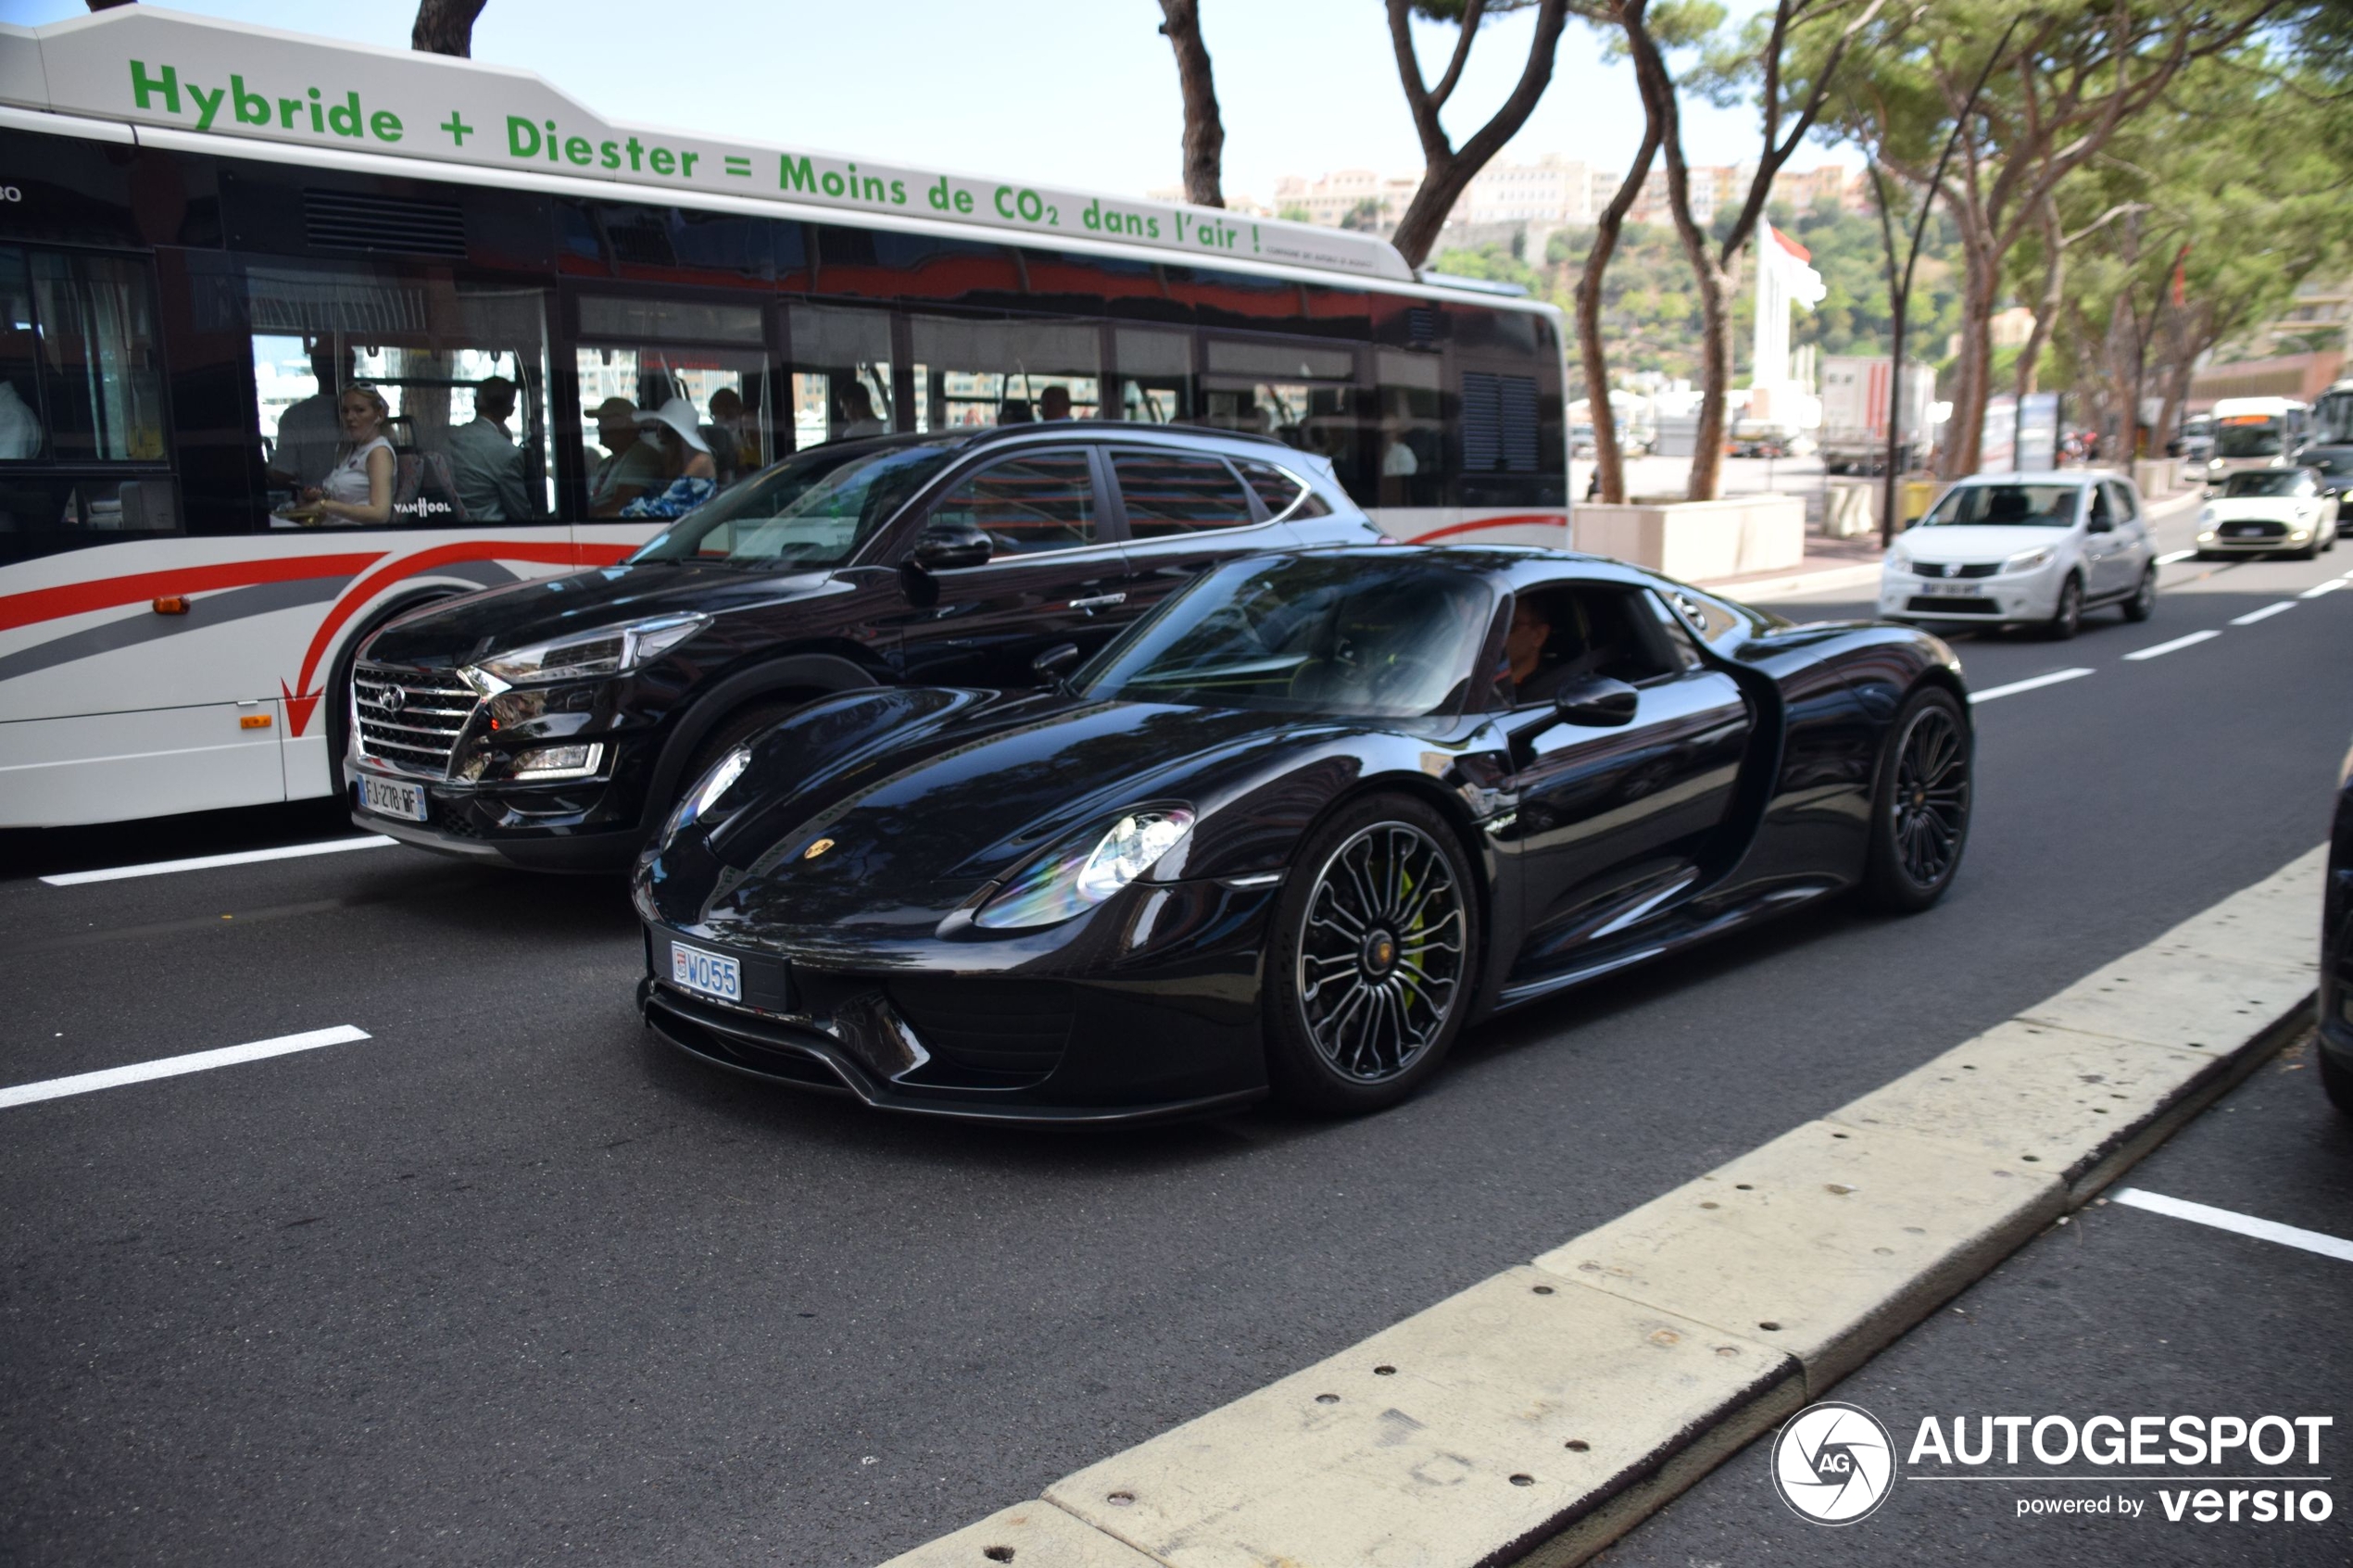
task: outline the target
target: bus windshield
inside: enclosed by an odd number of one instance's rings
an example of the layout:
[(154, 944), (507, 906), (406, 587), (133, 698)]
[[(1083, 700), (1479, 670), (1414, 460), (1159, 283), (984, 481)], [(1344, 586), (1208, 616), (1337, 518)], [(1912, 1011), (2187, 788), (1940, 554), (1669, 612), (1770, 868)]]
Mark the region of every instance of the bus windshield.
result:
[(2334, 444), (2353, 443), (2353, 390), (2333, 391), (2319, 401), (2314, 415), (2314, 439), (2320, 443)]
[(2284, 422), (2275, 417), (2243, 422), (2225, 420), (2216, 429), (2214, 455), (2221, 458), (2248, 458), (2279, 456), (2283, 450)]
[(841, 564), (899, 509), (900, 505), (948, 460), (949, 448), (929, 443), (884, 446), (847, 443), (820, 446), (777, 466), (691, 511), (630, 558), (635, 561), (692, 561), (756, 567), (824, 568)]

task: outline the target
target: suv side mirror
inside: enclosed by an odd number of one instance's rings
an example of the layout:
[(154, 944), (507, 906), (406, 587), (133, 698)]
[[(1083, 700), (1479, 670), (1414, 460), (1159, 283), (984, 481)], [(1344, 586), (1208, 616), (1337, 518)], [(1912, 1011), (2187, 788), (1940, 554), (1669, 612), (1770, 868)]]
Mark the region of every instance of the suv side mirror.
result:
[(1631, 684), (1610, 678), (1587, 675), (1564, 684), (1554, 695), (1554, 712), (1562, 721), (1587, 727), (1617, 727), (1632, 721), (1639, 709), (1640, 694)]
[(955, 570), (986, 564), (992, 558), (993, 546), (987, 533), (974, 523), (935, 521), (926, 525), (908, 557), (910, 563), (926, 572)]
[(1030, 670), (1042, 685), (1060, 685), (1064, 678), (1080, 661), (1081, 650), (1075, 643), (1064, 642), (1051, 646), (1038, 653), (1031, 661)]

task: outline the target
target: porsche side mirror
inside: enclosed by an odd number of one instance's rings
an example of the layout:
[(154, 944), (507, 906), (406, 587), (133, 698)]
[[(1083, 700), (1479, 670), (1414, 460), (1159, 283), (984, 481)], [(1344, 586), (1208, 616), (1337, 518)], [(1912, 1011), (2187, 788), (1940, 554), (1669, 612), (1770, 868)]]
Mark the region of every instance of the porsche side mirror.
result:
[(1050, 647), (1038, 654), (1031, 662), (1030, 670), (1042, 685), (1060, 685), (1066, 675), (1079, 663), (1081, 651), (1076, 644), (1065, 642)]
[(1587, 727), (1617, 727), (1632, 721), (1639, 708), (1640, 695), (1635, 687), (1616, 679), (1588, 675), (1566, 683), (1554, 695), (1554, 712), (1562, 721)]
[(994, 550), (987, 533), (972, 522), (934, 521), (925, 527), (907, 558), (912, 564), (927, 572), (956, 570), (987, 564)]

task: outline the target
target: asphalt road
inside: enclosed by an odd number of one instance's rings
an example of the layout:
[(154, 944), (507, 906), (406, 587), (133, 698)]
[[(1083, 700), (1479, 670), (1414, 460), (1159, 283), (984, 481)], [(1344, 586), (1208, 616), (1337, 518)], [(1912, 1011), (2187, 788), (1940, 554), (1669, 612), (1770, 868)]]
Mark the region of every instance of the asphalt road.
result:
[[(2062, 1562), (2086, 1568), (2218, 1563), (2339, 1565), (2353, 1559), (2353, 1487), (2345, 1484), (2353, 1432), (2341, 1327), (2353, 1298), (2353, 1262), (2104, 1200), (2045, 1234), (1825, 1397), (1868, 1410), (1894, 1438), (1898, 1478), (1879, 1511), (1851, 1525), (1826, 1529), (1784, 1508), (1771, 1487), (1771, 1437), (1760, 1438), (1600, 1558), (1601, 1568), (1692, 1568), (1695, 1564), (1766, 1562), (1863, 1568), (1894, 1562), (2001, 1565)], [(2129, 1187), (2344, 1238), (2353, 1237), (2353, 1127), (2318, 1094), (2308, 1035), (2124, 1178)], [(2063, 1414), (2078, 1424), (2099, 1412), (2114, 1415), (2329, 1415), (2316, 1468), (2300, 1442), (2284, 1462), (2267, 1464), (2233, 1449), (2226, 1465), (2041, 1463), (2022, 1448), (2020, 1463), (1906, 1462), (1924, 1418), (1966, 1419), (1972, 1444), (1984, 1416)], [(2251, 1499), (2231, 1519), (2228, 1492), (2295, 1491), (2299, 1517), (2257, 1522)], [(2203, 1523), (2180, 1499), (2216, 1475), (2260, 1478), (2216, 1485), (2224, 1516)], [(2056, 1500), (2104, 1501), (2105, 1512), (2057, 1515), (2039, 1511)], [(2322, 1520), (2302, 1519), (2303, 1499), (2317, 1489), (2332, 1499)], [(2332, 1475), (2327, 1486), (2271, 1478)], [(2046, 1451), (2063, 1452), (2063, 1437), (2052, 1428)], [(2167, 1493), (2184, 1517), (2168, 1517)]]
[[(2315, 561), (2173, 565), (2156, 620), (2133, 628), (2104, 613), (2071, 645), (1984, 636), (1957, 645), (1981, 690), (2072, 667), (2095, 672), (1982, 706), (1978, 820), (1957, 887), (1938, 910), (1906, 921), (1823, 909), (1478, 1030), (1423, 1098), (1377, 1120), (1328, 1125), (1266, 1110), (1148, 1133), (1046, 1136), (902, 1122), (701, 1069), (643, 1035), (630, 1006), (640, 941), (618, 884), (529, 879), (393, 847), (69, 887), (0, 882), (0, 925), (18, 958), (0, 978), (0, 1085), (347, 1023), (368, 1040), (6, 1110), (0, 1125), (0, 1563), (854, 1563), (885, 1558), (1323, 1355), (1824, 1112), (2016, 1011), (2316, 844), (2353, 721), (2353, 589), (2296, 597), (2353, 567), (2344, 549)], [(0, 844), (14, 866), (97, 866), (348, 830), (310, 809)], [(2309, 1390), (2353, 1388), (2344, 1279), (2320, 1273), (2289, 1348), (2252, 1322), (2236, 1354), (2295, 1358)], [(2124, 658), (2203, 629), (2221, 634), (2146, 660)], [(2330, 1124), (2312, 1135), (2341, 1154), (2353, 1132)]]

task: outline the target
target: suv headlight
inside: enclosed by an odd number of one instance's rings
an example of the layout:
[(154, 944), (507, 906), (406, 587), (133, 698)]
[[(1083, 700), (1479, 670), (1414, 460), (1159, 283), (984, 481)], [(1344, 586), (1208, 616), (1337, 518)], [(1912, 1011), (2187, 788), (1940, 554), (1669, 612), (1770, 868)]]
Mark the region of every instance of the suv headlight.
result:
[(2044, 566), (2054, 558), (2056, 552), (2052, 546), (2016, 553), (2005, 560), (2002, 571), (2006, 573), (2021, 572)]
[(1076, 841), (1070, 851), (1041, 857), (998, 892), (974, 915), (975, 924), (993, 929), (1016, 929), (1056, 924), (1104, 901), (1144, 874), (1185, 836), (1195, 818), (1191, 809), (1173, 806), (1140, 809), (1125, 813), (1084, 854), (1076, 852), (1084, 840)]
[(630, 673), (709, 626), (711, 616), (691, 612), (659, 617), (623, 625), (603, 628), (478, 659), (472, 668), (510, 685)]

